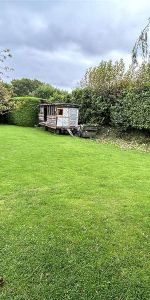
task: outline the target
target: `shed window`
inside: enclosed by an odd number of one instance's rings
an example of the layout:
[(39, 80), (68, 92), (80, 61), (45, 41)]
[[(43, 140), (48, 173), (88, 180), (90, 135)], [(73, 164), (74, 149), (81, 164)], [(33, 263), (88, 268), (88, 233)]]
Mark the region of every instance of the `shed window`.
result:
[(57, 111), (58, 115), (63, 115), (63, 109), (62, 108), (58, 108)]

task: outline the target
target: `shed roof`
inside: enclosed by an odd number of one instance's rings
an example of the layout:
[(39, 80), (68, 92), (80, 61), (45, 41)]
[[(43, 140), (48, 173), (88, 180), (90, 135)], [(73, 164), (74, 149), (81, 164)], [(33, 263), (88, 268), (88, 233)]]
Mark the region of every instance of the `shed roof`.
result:
[(75, 108), (79, 108), (79, 105), (78, 104), (70, 103), (61, 103), (57, 102), (55, 103), (41, 103), (40, 106), (49, 106), (64, 107)]

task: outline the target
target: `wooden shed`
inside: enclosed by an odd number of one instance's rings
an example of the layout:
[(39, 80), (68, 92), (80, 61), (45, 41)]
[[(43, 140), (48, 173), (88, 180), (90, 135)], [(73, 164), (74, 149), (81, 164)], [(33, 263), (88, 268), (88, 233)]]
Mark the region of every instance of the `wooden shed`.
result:
[(53, 129), (57, 131), (63, 131), (68, 130), (66, 131), (77, 129), (78, 125), (79, 106), (75, 104), (65, 103), (50, 103), (52, 104), (46, 103), (42, 103), (41, 105), (40, 103), (39, 114), (39, 125), (43, 126), (47, 128)]

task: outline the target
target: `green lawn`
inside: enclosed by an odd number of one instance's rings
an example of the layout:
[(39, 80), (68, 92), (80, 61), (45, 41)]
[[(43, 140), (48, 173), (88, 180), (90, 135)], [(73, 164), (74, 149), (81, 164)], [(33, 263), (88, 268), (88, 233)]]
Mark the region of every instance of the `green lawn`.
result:
[(148, 259), (148, 237), (149, 227), (148, 220), (150, 193), (150, 153), (144, 153), (133, 150), (122, 150), (111, 144), (99, 144), (94, 141), (55, 135), (36, 129), (11, 126), (0, 126), (0, 207), (1, 211), (0, 220), (0, 275), (5, 279), (5, 284), (0, 289), (0, 299), (13, 300), (48, 300), (60, 300), (64, 299), (79, 300), (121, 300), (125, 299), (139, 300), (150, 299), (149, 288)]

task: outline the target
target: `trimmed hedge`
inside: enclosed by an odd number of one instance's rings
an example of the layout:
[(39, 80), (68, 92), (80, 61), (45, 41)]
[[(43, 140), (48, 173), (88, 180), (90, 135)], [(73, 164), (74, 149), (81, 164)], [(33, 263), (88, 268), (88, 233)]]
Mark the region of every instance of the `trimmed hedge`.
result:
[(118, 127), (120, 127), (120, 129), (126, 130), (132, 128), (139, 129), (143, 129), (150, 130), (150, 89), (145, 89), (147, 90), (134, 90), (129, 92), (125, 92), (122, 98), (121, 99), (117, 99), (115, 104), (111, 108), (111, 120), (112, 124)]
[(79, 121), (82, 123), (95, 123), (101, 127), (103, 125), (117, 127), (122, 131), (124, 131), (132, 128), (141, 130), (143, 129), (150, 130), (150, 87), (146, 87), (141, 90), (139, 89), (123, 90), (125, 91), (115, 90), (111, 90), (108, 95), (102, 95), (89, 88), (77, 89), (72, 92), (72, 101), (80, 105), (80, 117)]
[(11, 100), (15, 102), (15, 108), (14, 110), (10, 112), (9, 121), (10, 123), (15, 125), (22, 126), (32, 127), (38, 123), (38, 108), (41, 101), (41, 99), (36, 97), (30, 97), (26, 96), (28, 97), (15, 97)]

